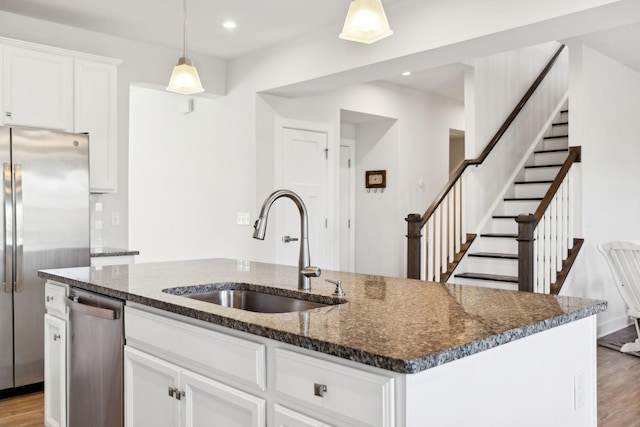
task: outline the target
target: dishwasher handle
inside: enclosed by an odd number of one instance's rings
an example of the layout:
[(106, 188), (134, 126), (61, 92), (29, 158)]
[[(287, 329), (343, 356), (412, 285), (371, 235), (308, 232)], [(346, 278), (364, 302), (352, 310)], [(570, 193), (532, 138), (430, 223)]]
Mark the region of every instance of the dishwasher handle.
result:
[(120, 319), (121, 317), (121, 310), (97, 307), (81, 303), (76, 296), (75, 298), (71, 297), (67, 297), (67, 304), (70, 310), (76, 311), (90, 316), (95, 317), (101, 318), (109, 320)]

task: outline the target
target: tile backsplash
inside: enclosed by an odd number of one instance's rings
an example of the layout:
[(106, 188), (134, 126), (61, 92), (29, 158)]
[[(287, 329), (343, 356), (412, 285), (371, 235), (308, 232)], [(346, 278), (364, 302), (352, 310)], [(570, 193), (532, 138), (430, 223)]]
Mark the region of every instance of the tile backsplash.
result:
[(94, 248), (103, 246), (103, 211), (102, 194), (90, 194), (90, 246)]

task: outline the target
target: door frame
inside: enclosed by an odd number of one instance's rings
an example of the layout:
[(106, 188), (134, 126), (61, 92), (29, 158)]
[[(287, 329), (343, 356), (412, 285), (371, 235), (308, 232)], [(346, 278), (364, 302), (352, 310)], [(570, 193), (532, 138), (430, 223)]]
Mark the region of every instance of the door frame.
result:
[[(339, 243), (339, 227), (334, 226), (339, 215), (339, 203), (336, 203), (336, 199), (339, 195), (339, 180), (336, 176), (339, 172), (339, 144), (336, 140), (335, 128), (331, 123), (316, 122), (292, 119), (277, 116), (274, 121), (274, 190), (282, 188), (283, 178), (280, 172), (283, 165), (283, 148), (282, 144), (285, 128), (305, 131), (325, 133), (327, 137), (327, 157), (326, 196), (327, 204), (325, 208), (327, 219), (327, 227), (326, 242), (327, 248), (335, 248)], [(336, 269), (339, 265), (339, 251), (326, 250), (327, 265), (317, 266), (323, 269)]]
[[(341, 138), (339, 147), (342, 148), (343, 146), (349, 148), (352, 162), (349, 172), (349, 188), (351, 195), (349, 203), (349, 216), (351, 221), (351, 225), (349, 229), (350, 250), (349, 257), (349, 264), (350, 268), (344, 271), (355, 272), (355, 229), (356, 225), (355, 220), (355, 192), (356, 168), (355, 161), (356, 155), (355, 151), (356, 147), (356, 142), (354, 139), (346, 138)], [(340, 242), (340, 248), (342, 249), (341, 240), (337, 240)], [(342, 221), (344, 219), (339, 217)]]

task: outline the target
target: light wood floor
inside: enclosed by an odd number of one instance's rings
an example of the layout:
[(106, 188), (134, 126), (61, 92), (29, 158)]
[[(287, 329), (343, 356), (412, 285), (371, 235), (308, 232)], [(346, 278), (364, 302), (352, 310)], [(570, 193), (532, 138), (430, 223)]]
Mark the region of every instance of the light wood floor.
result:
[[(598, 346), (597, 351), (598, 395), (598, 427), (640, 427), (640, 358), (623, 354), (613, 350)], [(39, 392), (22, 396), (8, 398), (0, 400), (0, 427), (31, 427), (44, 425), (44, 410), (43, 393)], [(632, 326), (600, 339), (610, 342), (625, 342), (635, 340), (635, 330)]]

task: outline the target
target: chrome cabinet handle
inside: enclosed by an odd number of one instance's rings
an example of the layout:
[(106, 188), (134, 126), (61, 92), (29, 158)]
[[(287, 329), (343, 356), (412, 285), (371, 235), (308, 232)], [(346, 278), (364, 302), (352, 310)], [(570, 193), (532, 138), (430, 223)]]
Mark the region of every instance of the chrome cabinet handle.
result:
[(53, 336), (53, 340), (56, 341), (60, 339), (61, 339), (61, 335), (59, 334), (54, 334)]
[(299, 238), (295, 237), (291, 237), (287, 235), (286, 235), (282, 237), (283, 244), (284, 243), (294, 242), (299, 240)]
[(46, 302), (50, 302), (54, 300), (54, 297), (52, 296), (46, 296)]
[(5, 258), (5, 292), (9, 293), (12, 292), (13, 286), (13, 241), (12, 237), (13, 233), (12, 194), (12, 174), (11, 165), (8, 163), (3, 163), (3, 183), (4, 205), (5, 227), (5, 240), (4, 244)]
[(176, 400), (180, 400), (185, 396), (185, 392), (178, 389), (179, 388), (173, 387), (169, 387), (168, 390), (168, 394), (170, 397), (174, 397)]
[(314, 395), (316, 396), (323, 397), (324, 395), (327, 391), (327, 386), (323, 384), (314, 383)]
[(8, 111), (6, 112), (5, 113), (6, 117), (11, 117), (12, 115), (13, 114), (9, 111)]

